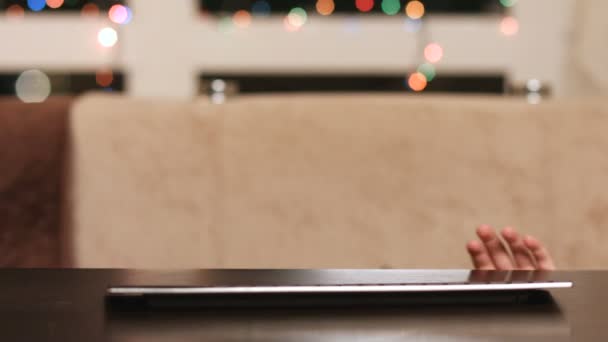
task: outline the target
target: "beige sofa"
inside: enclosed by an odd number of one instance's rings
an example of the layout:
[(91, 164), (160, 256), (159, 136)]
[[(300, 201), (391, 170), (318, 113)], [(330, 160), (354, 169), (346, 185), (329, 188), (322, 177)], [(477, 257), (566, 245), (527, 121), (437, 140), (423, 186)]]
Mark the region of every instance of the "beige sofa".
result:
[(91, 95), (78, 99), (71, 111), (69, 198), (66, 220), (70, 227), (73, 260), (76, 266), (165, 268), (208, 267), (466, 268), (471, 266), (463, 246), (478, 224), (512, 225), (542, 238), (553, 252), (559, 268), (608, 268), (608, 106), (599, 100), (555, 101), (532, 106), (523, 100), (506, 98), (382, 95), (313, 95), (241, 97), (216, 106), (203, 99), (190, 102), (133, 99), (103, 95)]

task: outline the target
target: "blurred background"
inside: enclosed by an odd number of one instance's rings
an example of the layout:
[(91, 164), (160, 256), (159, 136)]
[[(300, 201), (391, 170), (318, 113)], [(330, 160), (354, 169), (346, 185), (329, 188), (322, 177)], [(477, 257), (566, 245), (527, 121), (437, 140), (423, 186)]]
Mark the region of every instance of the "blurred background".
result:
[(141, 96), (158, 96), (189, 98), (199, 94), (211, 95), (214, 102), (224, 102), (228, 96), (254, 92), (335, 91), (490, 93), (525, 96), (534, 104), (544, 96), (564, 96), (596, 93), (607, 87), (608, 67), (597, 64), (608, 56), (601, 13), (606, 2), (593, 0), (423, 0), (183, 0), (170, 2), (158, 0), (135, 1), (101, 0), (0, 0), (0, 31), (2, 42), (0, 57), (0, 95), (18, 96), (26, 101), (43, 99), (50, 94), (76, 94), (95, 89)]
[(608, 171), (608, 62), (606, 0), (0, 0), (0, 266), (23, 267), (49, 266), (175, 268), (180, 267), (270, 267), (465, 268), (471, 265), (464, 247), (478, 224), (512, 225), (541, 239), (552, 252), (559, 268), (595, 268), (608, 266), (608, 192), (604, 190)]

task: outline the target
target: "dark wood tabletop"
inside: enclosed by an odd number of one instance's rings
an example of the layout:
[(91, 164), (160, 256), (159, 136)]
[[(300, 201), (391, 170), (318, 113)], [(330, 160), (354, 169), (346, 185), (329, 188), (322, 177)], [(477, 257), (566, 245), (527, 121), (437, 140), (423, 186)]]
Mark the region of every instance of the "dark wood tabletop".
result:
[[(108, 308), (104, 297), (108, 285), (175, 284), (187, 284), (211, 277), (226, 276), (255, 277), (257, 271), (145, 271), (123, 270), (44, 270), (0, 269), (0, 334), (3, 341), (144, 341), (148, 342), (165, 341), (356, 341), (416, 340), (433, 341), (566, 341), (608, 341), (608, 272), (598, 271), (554, 272), (550, 276), (557, 280), (569, 280), (574, 282), (574, 288), (550, 290), (556, 302), (551, 305), (485, 305), (369, 307), (351, 308), (306, 308), (207, 310), (118, 312)], [(289, 278), (293, 271), (271, 271)]]

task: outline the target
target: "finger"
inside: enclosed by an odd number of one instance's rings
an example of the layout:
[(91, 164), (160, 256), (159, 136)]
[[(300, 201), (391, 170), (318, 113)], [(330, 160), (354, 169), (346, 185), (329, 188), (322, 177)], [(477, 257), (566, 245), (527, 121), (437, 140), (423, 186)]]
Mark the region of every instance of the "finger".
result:
[(485, 246), (493, 262), (494, 266), (497, 270), (507, 270), (514, 269), (515, 267), (504, 246), (495, 232), (494, 229), (486, 225), (481, 225), (477, 230), (477, 234)]
[(534, 257), (536, 261), (539, 270), (555, 270), (555, 265), (552, 258), (542, 243), (541, 243), (535, 238), (531, 236), (527, 236), (522, 240), (526, 246), (530, 251)]
[(484, 245), (480, 241), (473, 240), (468, 243), (466, 247), (468, 252), (470, 256), (475, 269), (482, 270), (495, 270), (494, 264)]
[(531, 270), (535, 269), (534, 258), (528, 248), (527, 248), (519, 234), (512, 227), (507, 227), (502, 230), (501, 234), (505, 241), (508, 245), (511, 250), (513, 257), (514, 262), (517, 269), (527, 270)]

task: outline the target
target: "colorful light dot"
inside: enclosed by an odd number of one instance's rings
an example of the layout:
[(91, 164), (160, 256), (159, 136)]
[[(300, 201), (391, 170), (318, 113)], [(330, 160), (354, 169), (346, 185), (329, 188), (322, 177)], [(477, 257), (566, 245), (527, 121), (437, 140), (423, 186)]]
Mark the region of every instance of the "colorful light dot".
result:
[(297, 7), (291, 10), (287, 16), (287, 20), (291, 26), (295, 27), (297, 29), (301, 28), (306, 22), (308, 17), (306, 12), (303, 8)]
[(436, 63), (440, 61), (443, 57), (444, 51), (443, 53), (443, 49), (439, 44), (435, 43), (430, 43), (425, 47), (424, 51), (424, 55), (428, 62), (432, 63)]
[(98, 41), (100, 45), (107, 48), (112, 47), (117, 44), (118, 38), (117, 31), (110, 27), (106, 27), (102, 29), (101, 29), (98, 34)]
[(263, 0), (257, 0), (252, 6), (252, 12), (254, 16), (266, 16), (270, 15), (271, 11), (271, 7), (269, 3), (267, 1)]
[(101, 87), (106, 88), (110, 86), (113, 82), (114, 80), (114, 76), (112, 70), (108, 69), (104, 69), (102, 70), (98, 70), (96, 73), (96, 83)]
[(436, 76), (436, 71), (435, 66), (429, 63), (423, 63), (418, 67), (417, 71), (425, 76), (425, 78), (427, 82), (431, 82)]
[(540, 80), (536, 79), (531, 79), (526, 82), (526, 89), (530, 92), (538, 92), (541, 90), (542, 86), (542, 84)]
[(503, 35), (508, 36), (513, 36), (517, 34), (519, 30), (519, 23), (517, 19), (513, 17), (509, 16), (503, 18), (500, 23), (500, 30)]
[(249, 27), (252, 21), (252, 17), (250, 13), (248, 11), (244, 10), (240, 10), (236, 12), (235, 12), (232, 19), (235, 26), (239, 28), (245, 28)]
[(513, 7), (517, 2), (517, 0), (500, 0), (500, 3), (505, 7)]
[(24, 8), (19, 5), (15, 4), (13, 4), (6, 9), (6, 15), (8, 18), (15, 19), (20, 19), (24, 17), (25, 16), (25, 12)]
[(406, 9), (406, 14), (409, 18), (414, 19), (419, 19), (423, 17), (425, 13), (425, 8), (423, 3), (419, 1), (415, 0), (416, 1), (411, 1), (407, 4)]
[(368, 12), (372, 10), (374, 6), (374, 0), (356, 0), (356, 7), (359, 11), (364, 12)]
[(130, 21), (132, 17), (132, 13), (130, 9), (126, 6), (118, 4), (112, 6), (108, 12), (108, 16), (111, 21), (118, 24), (126, 24)]
[(381, 4), (381, 7), (384, 13), (388, 15), (393, 15), (397, 14), (400, 10), (401, 9), (401, 5), (400, 0), (383, 0)]
[(426, 78), (422, 73), (416, 72), (412, 74), (411, 74), (408, 80), (408, 86), (409, 86), (411, 90), (418, 92), (422, 91), (426, 88), (428, 83)]
[(36, 12), (40, 11), (44, 9), (46, 5), (46, 1), (44, 0), (27, 0), (27, 4), (29, 9)]
[(216, 79), (211, 82), (211, 88), (213, 92), (217, 93), (221, 93), (225, 92), (227, 86), (226, 82), (222, 79)]
[(100, 12), (98, 6), (92, 3), (88, 3), (82, 7), (81, 14), (84, 16), (92, 17), (94, 16), (98, 16)]
[(285, 30), (288, 32), (294, 32), (298, 31), (301, 27), (297, 27), (291, 24), (289, 17), (286, 16), (283, 21)]
[(325, 16), (331, 15), (334, 11), (335, 9), (335, 5), (334, 0), (318, 0), (316, 4), (316, 8), (318, 13)]
[(22, 101), (26, 103), (36, 103), (43, 102), (47, 99), (51, 92), (51, 83), (49, 77), (43, 72), (39, 70), (27, 70), (20, 74), (15, 84), (15, 89), (17, 97)]
[(46, 0), (46, 5), (51, 8), (54, 9), (60, 8), (64, 3), (64, 0)]

